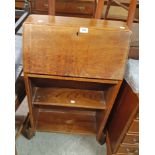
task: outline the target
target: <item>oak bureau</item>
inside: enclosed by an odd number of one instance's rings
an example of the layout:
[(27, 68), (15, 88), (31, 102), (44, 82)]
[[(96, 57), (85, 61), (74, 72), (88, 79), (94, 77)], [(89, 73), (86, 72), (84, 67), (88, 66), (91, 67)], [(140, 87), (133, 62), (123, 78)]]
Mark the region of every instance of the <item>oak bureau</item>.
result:
[(128, 54), (131, 33), (125, 23), (116, 21), (109, 21), (71, 17), (66, 17), (42, 15), (30, 15), (25, 22), (23, 26), (23, 45), (24, 53), (23, 57), (24, 73), (25, 82), (29, 108), (30, 120), (30, 126), (29, 130), (32, 135), (37, 131), (57, 132), (83, 134), (95, 134), (98, 141), (101, 143), (105, 134), (105, 128), (109, 115), (122, 82), (124, 74), (125, 66)]

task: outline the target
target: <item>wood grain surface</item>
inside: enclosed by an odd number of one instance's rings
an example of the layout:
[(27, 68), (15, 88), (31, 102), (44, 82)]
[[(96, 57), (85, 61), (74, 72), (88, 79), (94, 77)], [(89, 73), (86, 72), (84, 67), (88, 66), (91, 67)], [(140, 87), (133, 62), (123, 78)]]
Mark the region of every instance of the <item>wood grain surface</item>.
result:
[(37, 121), (37, 131), (57, 132), (65, 133), (84, 134), (96, 134), (96, 121), (94, 113), (90, 114), (92, 113), (80, 112), (81, 111), (64, 110), (63, 108), (63, 111), (59, 110), (44, 111), (40, 110)]
[(106, 107), (104, 97), (104, 92), (102, 91), (84, 90), (77, 89), (59, 88), (36, 88), (36, 93), (35, 91), (34, 97), (33, 104), (42, 105), (60, 106), (71, 107), (78, 107), (94, 109), (105, 109)]
[[(93, 20), (87, 20), (75, 18), (65, 17), (43, 16), (39, 16), (30, 16), (27, 21), (24, 25), (24, 71), (28, 73), (32, 73), (52, 75), (66, 76), (105, 79), (115, 79), (119, 80), (123, 79), (124, 72), (125, 66), (125, 62), (127, 58), (129, 48), (130, 32), (127, 28), (122, 29), (118, 26), (121, 22), (112, 22)], [(88, 28), (88, 33), (80, 33), (80, 27), (84, 27)]]

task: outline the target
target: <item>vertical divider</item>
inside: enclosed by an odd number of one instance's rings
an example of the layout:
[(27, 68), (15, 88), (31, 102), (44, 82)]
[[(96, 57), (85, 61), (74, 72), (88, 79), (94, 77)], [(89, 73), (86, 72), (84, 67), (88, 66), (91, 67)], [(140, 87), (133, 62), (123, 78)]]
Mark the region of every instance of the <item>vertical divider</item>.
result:
[(104, 111), (100, 111), (96, 114), (97, 122), (98, 123), (97, 126), (98, 126), (97, 129), (97, 137), (96, 137), (98, 141), (101, 141), (102, 140), (102, 136), (106, 126), (106, 123), (107, 121), (112, 108), (116, 97), (120, 88), (122, 81), (118, 81), (118, 84), (115, 85), (111, 87), (106, 91), (105, 92), (105, 101), (106, 99), (107, 109)]

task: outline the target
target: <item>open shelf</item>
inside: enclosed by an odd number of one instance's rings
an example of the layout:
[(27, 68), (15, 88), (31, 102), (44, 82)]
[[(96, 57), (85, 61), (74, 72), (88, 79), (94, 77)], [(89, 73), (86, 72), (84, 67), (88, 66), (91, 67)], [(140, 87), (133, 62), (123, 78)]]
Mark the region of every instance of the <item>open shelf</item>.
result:
[(61, 110), (52, 110), (48, 111), (42, 110), (40, 109), (37, 115), (37, 120), (36, 127), (37, 131), (50, 132), (60, 132), (65, 133), (84, 134), (88, 134), (88, 135), (92, 134), (96, 134), (96, 116), (95, 112), (88, 111), (82, 111), (65, 109)]
[(106, 107), (104, 96), (104, 92), (103, 91), (85, 90), (76, 89), (66, 88), (51, 88), (53, 87), (47, 88), (43, 88), (37, 87), (34, 94), (33, 104), (36, 105), (45, 105), (58, 106), (71, 107), (75, 107), (93, 109), (105, 109)]
[(113, 91), (113, 86), (117, 85), (114, 83), (109, 84), (106, 80), (102, 83), (95, 81), (92, 82), (88, 81), (76, 81), (73, 79), (56, 79), (52, 77), (43, 78), (41, 77), (29, 77), (30, 90), (31, 94), (31, 99), (33, 106), (32, 106), (34, 111), (33, 113), (35, 120), (36, 131), (51, 132), (59, 132), (77, 134), (98, 134), (99, 132), (101, 121), (103, 117), (106, 113), (107, 108), (111, 99), (109, 92)]

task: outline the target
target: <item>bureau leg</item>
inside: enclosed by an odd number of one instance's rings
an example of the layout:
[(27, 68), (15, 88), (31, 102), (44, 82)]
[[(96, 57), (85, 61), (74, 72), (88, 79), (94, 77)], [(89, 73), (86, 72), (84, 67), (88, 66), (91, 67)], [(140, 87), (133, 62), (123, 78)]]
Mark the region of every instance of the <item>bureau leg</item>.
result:
[(25, 73), (24, 78), (26, 91), (27, 95), (28, 103), (29, 111), (28, 118), (24, 125), (23, 134), (26, 138), (30, 139), (35, 135), (36, 129), (36, 125), (35, 114), (34, 116), (35, 111), (33, 111), (32, 100), (32, 90), (33, 92), (32, 84), (27, 75)]
[(106, 140), (106, 134), (107, 133), (103, 132), (99, 141), (99, 142), (101, 145), (105, 144)]
[(34, 137), (36, 132), (31, 128), (29, 116), (28, 117), (26, 121), (25, 121), (22, 133), (23, 133), (24, 137), (25, 137), (30, 140), (31, 139), (33, 138), (33, 135)]
[(24, 137), (25, 137), (30, 140), (30, 139), (34, 138), (32, 137), (36, 135), (35, 134), (34, 130), (33, 130), (30, 128), (26, 129), (25, 129), (23, 133)]
[(97, 140), (101, 143), (103, 141), (105, 141), (106, 137), (105, 139), (105, 134), (104, 134), (106, 130), (107, 121), (108, 119), (112, 108), (116, 97), (117, 95), (122, 82), (123, 81), (119, 81), (117, 84), (111, 87), (105, 92), (105, 96), (107, 104), (107, 109), (104, 111), (99, 111), (96, 115), (98, 127), (96, 128), (98, 129), (97, 132)]

